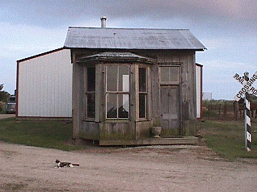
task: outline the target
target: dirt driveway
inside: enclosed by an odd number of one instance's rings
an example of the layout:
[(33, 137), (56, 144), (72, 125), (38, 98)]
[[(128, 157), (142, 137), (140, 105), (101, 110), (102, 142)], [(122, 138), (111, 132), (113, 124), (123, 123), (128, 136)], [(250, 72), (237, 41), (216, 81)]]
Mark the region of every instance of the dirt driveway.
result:
[[(203, 146), (159, 146), (127, 148), (113, 148), (91, 147), (82, 151), (68, 152), (52, 149), (48, 149), (9, 144), (0, 141), (0, 191), (105, 191), (177, 191), (181, 192), (212, 191), (256, 191), (257, 187), (257, 163), (235, 162), (229, 162), (221, 159), (207, 148)], [(68, 168), (55, 168), (55, 163), (56, 158), (61, 160), (80, 164), (80, 167)]]

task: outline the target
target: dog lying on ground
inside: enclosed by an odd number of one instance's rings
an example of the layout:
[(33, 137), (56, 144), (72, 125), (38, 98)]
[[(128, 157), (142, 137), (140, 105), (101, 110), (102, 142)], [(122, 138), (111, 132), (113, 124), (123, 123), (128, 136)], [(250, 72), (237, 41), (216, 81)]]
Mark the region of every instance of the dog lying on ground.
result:
[(80, 164), (73, 164), (69, 162), (62, 162), (57, 159), (55, 162), (57, 163), (57, 168), (68, 167), (80, 166), (78, 165)]

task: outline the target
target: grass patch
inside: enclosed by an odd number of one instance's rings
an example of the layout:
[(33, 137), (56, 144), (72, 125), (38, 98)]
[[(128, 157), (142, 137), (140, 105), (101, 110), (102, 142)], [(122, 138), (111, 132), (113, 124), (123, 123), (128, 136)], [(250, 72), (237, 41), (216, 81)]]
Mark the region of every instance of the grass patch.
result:
[(0, 140), (7, 142), (26, 145), (30, 146), (34, 146), (48, 148), (52, 148), (64, 150), (73, 150), (81, 148), (81, 147), (73, 145), (68, 142), (72, 137), (72, 125), (71, 121), (19, 121), (14, 118), (0, 120)]
[[(64, 150), (68, 151), (72, 150), (76, 150), (84, 148), (83, 146), (72, 145), (70, 141), (72, 137), (72, 125), (71, 121), (19, 121), (14, 118), (0, 120), (0, 140), (7, 142), (26, 145), (47, 148), (52, 148)], [(237, 158), (257, 158), (257, 133), (254, 133), (253, 131), (257, 129), (257, 120), (253, 120), (252, 125), (252, 152), (246, 152), (244, 144), (244, 121), (226, 121), (209, 120), (200, 123), (200, 130), (201, 134), (206, 140), (207, 144), (211, 149), (219, 154), (223, 157), (231, 160), (235, 160)]]
[(233, 160), (237, 158), (257, 158), (257, 133), (253, 132), (255, 130), (257, 130), (257, 125), (256, 127), (257, 122), (252, 122), (252, 150), (250, 153), (245, 150), (245, 141), (244, 134), (245, 136), (244, 127), (244, 121), (214, 121), (209, 120), (201, 123), (201, 129), (200, 131), (203, 137), (206, 139), (208, 147), (209, 147), (223, 157), (228, 159)]

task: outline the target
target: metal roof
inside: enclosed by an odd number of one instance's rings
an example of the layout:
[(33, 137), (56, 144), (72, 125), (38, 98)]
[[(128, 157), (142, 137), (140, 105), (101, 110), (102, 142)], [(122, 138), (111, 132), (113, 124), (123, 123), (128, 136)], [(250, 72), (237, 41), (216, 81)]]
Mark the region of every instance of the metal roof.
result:
[(29, 57), (17, 60), (17, 62), (22, 62), (27, 60), (34, 59), (34, 58), (46, 55), (52, 53), (62, 50), (64, 49), (62, 48), (63, 47), (59, 48), (45, 52), (41, 53), (36, 55), (30, 56)]
[(75, 27), (69, 27), (66, 39), (64, 46), (66, 48), (80, 48), (103, 49), (153, 49), (157, 50), (168, 49), (172, 49), (181, 50), (185, 49), (196, 50), (202, 50), (206, 49), (204, 45), (187, 29), (143, 29), (135, 28), (137, 29), (129, 28), (97, 28)]

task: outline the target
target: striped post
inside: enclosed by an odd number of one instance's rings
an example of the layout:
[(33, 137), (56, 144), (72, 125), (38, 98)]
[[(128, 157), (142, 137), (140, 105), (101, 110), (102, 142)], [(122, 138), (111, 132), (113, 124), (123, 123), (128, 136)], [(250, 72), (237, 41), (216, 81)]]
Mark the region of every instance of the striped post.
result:
[(251, 151), (251, 128), (250, 111), (250, 100), (249, 95), (246, 91), (245, 96), (245, 147), (247, 151)]
[(234, 97), (236, 101), (238, 101), (243, 97), (241, 96), (245, 95), (244, 99), (244, 103), (245, 125), (245, 147), (247, 151), (251, 151), (251, 129), (250, 110), (250, 93), (253, 95), (257, 96), (257, 89), (255, 89), (252, 85), (257, 78), (257, 70), (251, 78), (249, 78), (249, 72), (245, 72), (243, 77), (241, 77), (236, 73), (234, 76), (235, 79), (240, 82), (243, 86), (243, 88), (239, 91), (235, 97)]

